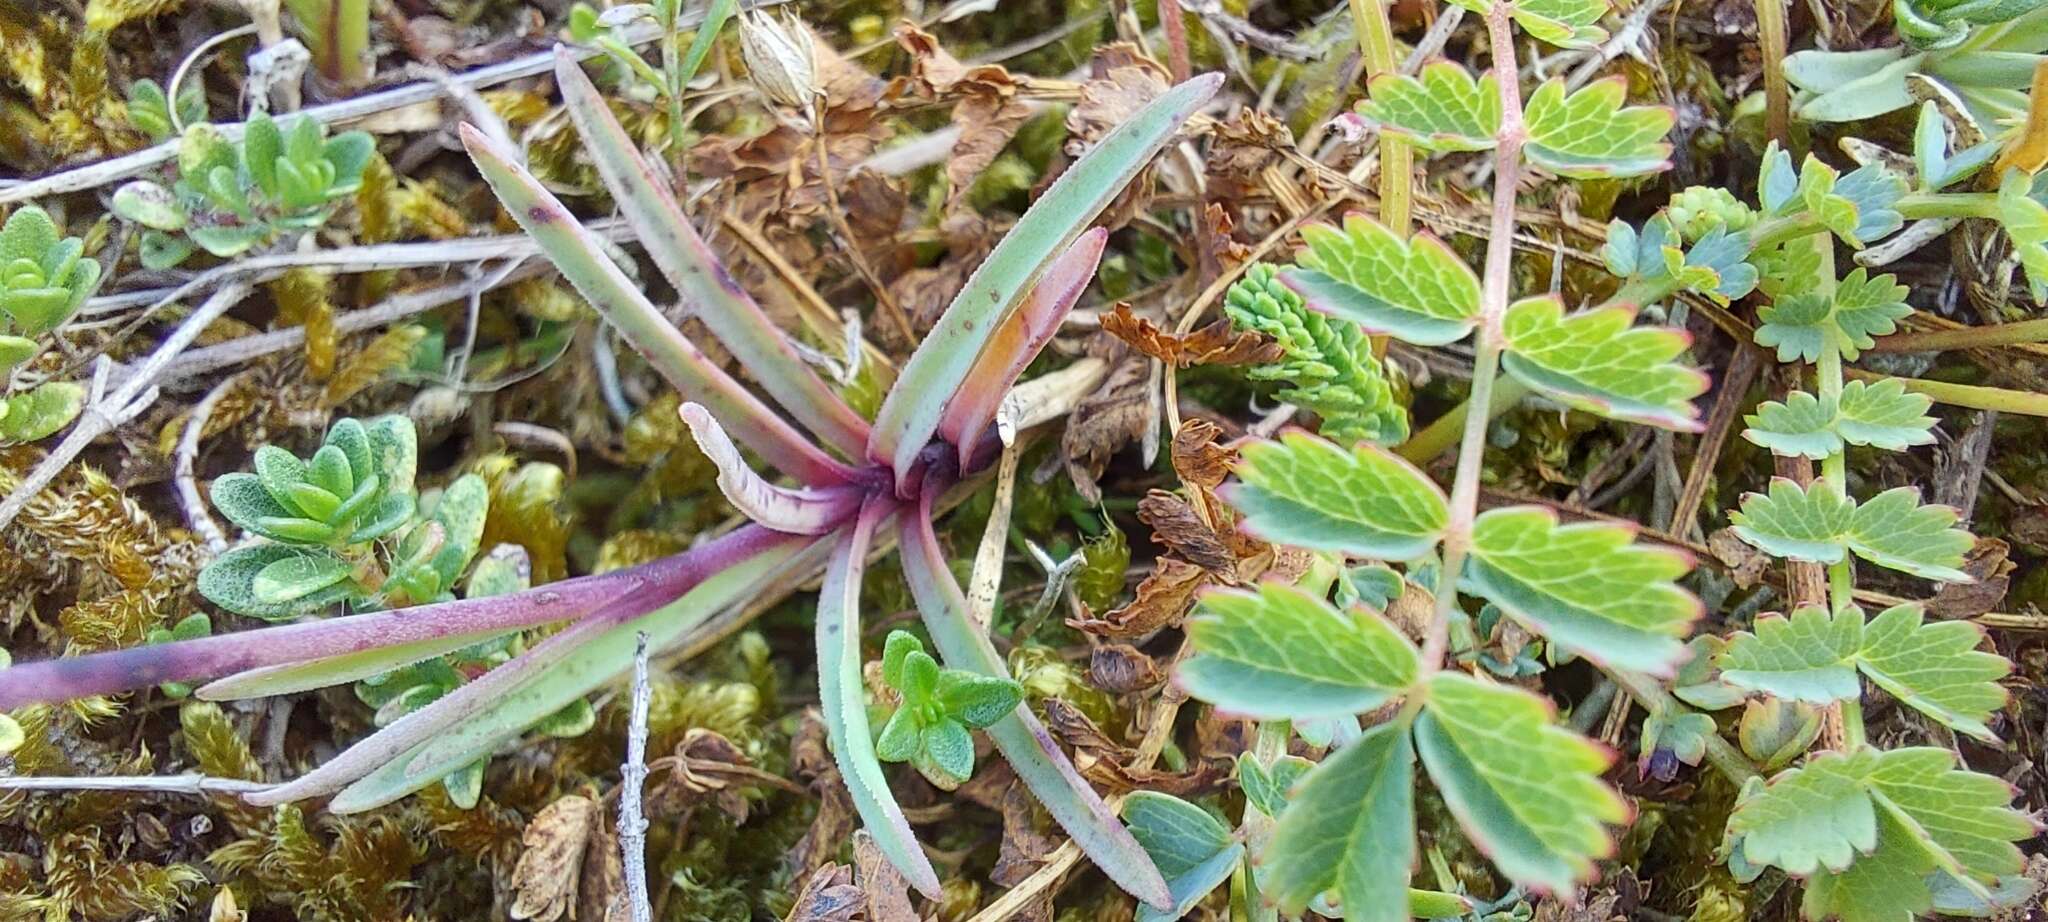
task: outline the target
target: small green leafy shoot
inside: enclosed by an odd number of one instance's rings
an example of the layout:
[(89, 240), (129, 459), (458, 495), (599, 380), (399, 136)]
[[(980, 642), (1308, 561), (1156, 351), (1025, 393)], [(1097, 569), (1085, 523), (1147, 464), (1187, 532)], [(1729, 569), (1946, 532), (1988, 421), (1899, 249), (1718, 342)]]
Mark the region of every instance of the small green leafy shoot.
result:
[[(41, 207), (28, 206), (15, 210), (0, 229), (0, 375), (9, 375), (40, 352), (39, 339), (71, 319), (98, 287), (101, 277), (101, 264), (84, 256), (82, 239), (63, 236), (62, 229)], [(47, 381), (20, 391), (0, 388), (0, 445), (39, 441), (71, 422), (84, 407), (85, 388), (69, 381)]]
[(1366, 441), (1389, 446), (1405, 440), (1409, 432), (1407, 411), (1396, 401), (1385, 365), (1373, 354), (1371, 341), (1357, 324), (1307, 309), (1300, 295), (1280, 282), (1277, 267), (1264, 263), (1253, 265), (1227, 290), (1222, 307), (1236, 329), (1256, 331), (1271, 337), (1284, 352), (1280, 361), (1251, 368), (1252, 380), (1278, 380), (1287, 384), (1275, 396), (1315, 413), (1321, 420), (1319, 433), (1342, 444)]
[(164, 269), (183, 261), (196, 247), (223, 258), (273, 243), (285, 234), (312, 231), (325, 223), (339, 202), (355, 193), (375, 148), (368, 133), (353, 130), (330, 138), (322, 124), (302, 114), (282, 125), (262, 113), (246, 122), (241, 140), (232, 143), (207, 123), (189, 124), (180, 140), (178, 179), (168, 188), (149, 180), (133, 181), (116, 190), (112, 202), (114, 213), (146, 228), (143, 239), (144, 265)]
[(970, 730), (983, 729), (1010, 714), (1022, 700), (1023, 688), (1014, 680), (984, 676), (963, 670), (941, 668), (914, 635), (897, 629), (887, 638), (882, 666), (883, 682), (899, 694), (900, 702), (879, 733), (875, 746), (877, 755), (885, 761), (908, 762), (936, 786), (949, 791), (973, 776), (974, 744)]

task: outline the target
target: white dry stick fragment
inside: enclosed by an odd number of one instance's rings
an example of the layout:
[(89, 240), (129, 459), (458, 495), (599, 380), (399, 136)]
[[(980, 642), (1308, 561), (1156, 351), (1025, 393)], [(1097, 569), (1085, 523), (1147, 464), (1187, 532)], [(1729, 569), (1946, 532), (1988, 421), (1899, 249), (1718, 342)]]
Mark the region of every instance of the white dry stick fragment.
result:
[(249, 290), (246, 284), (232, 281), (215, 292), (178, 327), (140, 367), (111, 394), (105, 393), (112, 363), (103, 355), (96, 365), (86, 407), (66, 438), (0, 503), (0, 529), (5, 529), (32, 498), (48, 486), (92, 441), (136, 416), (153, 403), (159, 391), (154, 383), (169, 364), (215, 320), (240, 301)]
[(648, 673), (649, 665), (648, 636), (642, 631), (638, 636), (634, 667), (626, 761), (623, 765), (619, 805), (618, 832), (631, 922), (651, 922), (652, 913), (648, 890), (645, 857), (645, 836), (648, 826), (641, 809), (642, 791), (648, 771), (645, 758), (651, 690)]

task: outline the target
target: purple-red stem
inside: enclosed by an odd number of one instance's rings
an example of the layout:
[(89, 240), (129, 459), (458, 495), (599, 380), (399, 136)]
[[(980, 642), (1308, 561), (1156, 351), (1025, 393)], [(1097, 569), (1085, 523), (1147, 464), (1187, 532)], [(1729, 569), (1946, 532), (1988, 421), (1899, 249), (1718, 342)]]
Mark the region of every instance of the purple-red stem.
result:
[(697, 548), (627, 570), (567, 580), (507, 596), (458, 601), (265, 628), (179, 642), (19, 664), (0, 671), (0, 711), (36, 702), (51, 702), (148, 688), (162, 683), (202, 681), (252, 669), (285, 665), (484, 630), (514, 630), (581, 617), (620, 597), (671, 599), (737, 561), (774, 547), (789, 536), (750, 525)]
[(1172, 78), (1175, 84), (1186, 81), (1191, 73), (1191, 60), (1183, 13), (1178, 0), (1157, 0), (1157, 11), (1169, 44), (1169, 64)]

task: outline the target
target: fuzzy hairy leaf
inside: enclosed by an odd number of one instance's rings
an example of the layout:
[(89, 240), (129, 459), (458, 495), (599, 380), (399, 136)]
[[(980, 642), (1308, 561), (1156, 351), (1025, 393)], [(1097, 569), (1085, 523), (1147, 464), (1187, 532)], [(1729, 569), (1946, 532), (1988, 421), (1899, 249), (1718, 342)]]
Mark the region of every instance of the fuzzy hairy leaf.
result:
[(1244, 528), (1268, 540), (1310, 548), (1390, 560), (1407, 560), (1426, 554), (1441, 537), (1449, 521), (1448, 499), (1428, 476), (1390, 452), (1365, 444), (1348, 450), (1305, 432), (1286, 432), (1277, 440), (1248, 445), (1236, 470), (1237, 483), (1225, 485), (1218, 493), (1244, 514)]
[(1522, 506), (1488, 510), (1474, 524), (1472, 556), (1464, 583), (1534, 632), (1600, 662), (1622, 668), (1668, 675), (1685, 653), (1682, 637), (1703, 609), (1698, 600), (1674, 583), (1692, 568), (1690, 559), (1671, 551), (1634, 543), (1631, 529), (1600, 523), (1559, 524), (1554, 514), (1543, 508)]
[(1360, 608), (1344, 613), (1318, 598), (1281, 583), (1262, 583), (1252, 591), (1223, 590), (1208, 593), (1186, 627), (1195, 655), (1181, 663), (1177, 673), (1180, 685), (1192, 695), (1230, 712), (1266, 719), (1346, 717), (1376, 708), (1414, 683), (1419, 669), (1418, 654), (1407, 638), (1376, 613)]
[[(1528, 133), (1526, 156), (1533, 163), (1562, 176), (1585, 179), (1637, 176), (1667, 170), (1672, 146), (1663, 140), (1675, 122), (1675, 113), (1667, 107), (1625, 107), (1626, 80), (1620, 76), (1595, 81), (1567, 96), (1563, 79), (1547, 80), (1529, 97), (1524, 118)], [(1528, 4), (1516, 3), (1518, 12)]]
[(48, 437), (72, 422), (84, 408), (87, 390), (77, 383), (65, 381), (48, 381), (24, 393), (18, 393), (0, 402), (0, 443), (30, 443)]
[(1611, 418), (1690, 431), (1700, 427), (1693, 399), (1705, 391), (1710, 381), (1703, 373), (1671, 361), (1686, 350), (1691, 338), (1677, 329), (1632, 326), (1635, 312), (1622, 308), (1602, 308), (1565, 315), (1562, 304), (1554, 297), (1528, 298), (1511, 305), (1502, 323), (1505, 341), (1504, 368), (1523, 382), (1560, 402)]
[(1315, 224), (1301, 230), (1308, 249), (1299, 256), (1299, 268), (1282, 273), (1283, 281), (1301, 294), (1311, 308), (1356, 322), (1372, 332), (1385, 333), (1418, 345), (1442, 345), (1462, 339), (1473, 327), (1479, 311), (1481, 288), (1477, 275), (1441, 241), (1422, 233), (1406, 240), (1371, 218), (1353, 213), (1345, 218), (1341, 229)]
[(1373, 727), (1356, 740), (1327, 757), (1304, 777), (1281, 817), (1262, 859), (1262, 888), (1284, 913), (1297, 914), (1323, 892), (1335, 891), (1345, 919), (1375, 922), (1400, 922), (1409, 915), (1405, 897), (1416, 849), (1413, 797), (1414, 751), (1405, 721), (1392, 721)]
[(1489, 72), (1476, 79), (1462, 65), (1447, 61), (1437, 61), (1423, 67), (1419, 76), (1400, 74), (1378, 74), (1371, 80), (1369, 98), (1358, 106), (1359, 115), (1383, 131), (1405, 137), (1417, 146), (1432, 151), (1479, 151), (1494, 148), (1501, 121), (1499, 89), (1495, 75)]
[(201, 571), (197, 585), (201, 594), (219, 606), (232, 612), (266, 620), (282, 620), (332, 605), (350, 596), (357, 589), (350, 580), (329, 581), (318, 588), (284, 598), (273, 598), (259, 592), (256, 585), (258, 578), (270, 567), (284, 561), (311, 557), (340, 563), (325, 548), (306, 548), (280, 544), (262, 543), (231, 549)]
[(1950, 582), (1970, 582), (1970, 577), (1959, 568), (1973, 540), (1967, 531), (1953, 527), (1959, 515), (1950, 507), (1919, 504), (1917, 489), (1899, 486), (1858, 505), (1821, 479), (1808, 490), (1783, 477), (1773, 481), (1766, 493), (1745, 495), (1741, 509), (1729, 514), (1736, 534), (1748, 543), (1775, 556), (1828, 564), (1840, 562), (1849, 551), (1877, 565), (1929, 579)]
[(1594, 860), (1611, 853), (1613, 846), (1603, 824), (1621, 824), (1629, 814), (1624, 802), (1599, 777), (1613, 759), (1609, 751), (1556, 723), (1549, 701), (1519, 689), (1491, 684), (1459, 673), (1443, 671), (1429, 681), (1427, 703), (1415, 726), (1416, 747), (1430, 775), (1466, 832), (1508, 878), (1521, 885), (1553, 893), (1570, 893), (1574, 883), (1591, 875)]

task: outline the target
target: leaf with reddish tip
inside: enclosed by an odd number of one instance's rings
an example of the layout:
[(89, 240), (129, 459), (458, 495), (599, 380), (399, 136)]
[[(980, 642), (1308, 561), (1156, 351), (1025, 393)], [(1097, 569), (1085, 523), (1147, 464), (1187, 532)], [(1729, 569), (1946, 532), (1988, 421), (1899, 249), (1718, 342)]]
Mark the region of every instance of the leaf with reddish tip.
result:
[(699, 348), (671, 324), (602, 249), (596, 238), (576, 221), (558, 199), (520, 166), (511, 154), (466, 123), (459, 130), (467, 150), (507, 211), (535, 240), (574, 288), (628, 340), (686, 399), (704, 404), (733, 426), (739, 438), (771, 464), (811, 485), (843, 484), (860, 480), (850, 468), (825, 453), (718, 367)]
[(1049, 259), (1066, 248), (1171, 139), (1176, 129), (1213, 96), (1224, 80), (1220, 73), (1190, 79), (1164, 92), (1114, 129), (1067, 169), (990, 252), (904, 367), (877, 417), (867, 448), (869, 458), (893, 467), (899, 486), (914, 483), (908, 474), (936, 430), (948, 403), (979, 358), (985, 344), (1042, 273)]
[[(499, 633), (582, 617), (621, 595), (649, 584), (676, 593), (702, 577), (693, 551), (615, 572), (566, 580), (512, 595), (462, 600), (292, 624), (75, 657), (62, 657), (16, 665), (0, 671), (0, 711), (39, 701), (56, 701), (149, 688), (164, 682), (195, 682), (273, 667), (282, 667), (415, 644), (443, 644), (481, 632)], [(737, 540), (743, 550), (772, 541), (774, 533), (758, 532)]]
[[(1024, 703), (986, 730), (1013, 770), (1086, 855), (1118, 886), (1153, 907), (1170, 910), (1174, 902), (1164, 877), (1145, 850), (1086, 781)], [(970, 618), (964, 594), (949, 570), (932, 527), (937, 483), (926, 481), (916, 515), (900, 520), (901, 565), (930, 636), (947, 666), (999, 678), (1010, 678), (1003, 662), (984, 631)]]
[(865, 504), (852, 531), (839, 538), (827, 566), (817, 608), (816, 633), (821, 708), (835, 760), (862, 822), (885, 856), (921, 894), (938, 900), (940, 881), (892, 794), (876, 752), (863, 691), (859, 599), (866, 560), (877, 524), (893, 510), (894, 502), (876, 496)]
[(690, 223), (665, 182), (660, 182), (567, 47), (557, 46), (555, 72), (565, 105), (612, 197), (649, 255), (698, 318), (775, 401), (820, 439), (850, 456), (860, 455), (868, 436), (868, 424), (820, 379), (723, 265)]
[(1107, 229), (1097, 227), (1085, 233), (1061, 255), (1054, 259), (1022, 304), (1000, 325), (944, 410), (938, 429), (940, 436), (958, 447), (961, 470), (971, 469), (973, 447), (980, 441), (978, 437), (992, 422), (999, 405), (1012, 384), (1055, 333), (1096, 272), (1108, 235)]
[(336, 813), (357, 812), (397, 800), (486, 755), (550, 715), (630, 669), (640, 634), (646, 633), (650, 650), (659, 650), (733, 606), (742, 605), (778, 581), (786, 581), (792, 568), (814, 562), (826, 542), (749, 527), (733, 534), (768, 535), (768, 546), (739, 557), (725, 538), (690, 553), (715, 548), (720, 552), (700, 556), (704, 579), (681, 594), (645, 589), (622, 597), (603, 610), (538, 643), (525, 654), (395, 722), (297, 781), (249, 798), (251, 802), (278, 803), (339, 791), (328, 807)]
[(683, 403), (680, 413), (700, 449), (717, 466), (717, 485), (732, 505), (757, 523), (773, 530), (792, 534), (821, 535), (835, 531), (857, 511), (865, 491), (851, 487), (831, 487), (813, 490), (795, 490), (775, 485), (747, 466), (740, 452), (708, 410), (696, 403)]

